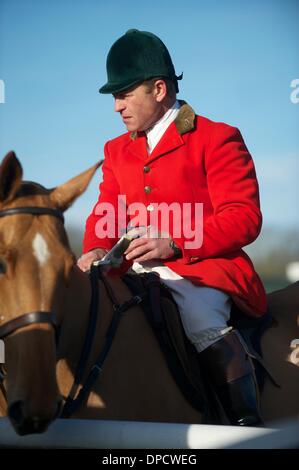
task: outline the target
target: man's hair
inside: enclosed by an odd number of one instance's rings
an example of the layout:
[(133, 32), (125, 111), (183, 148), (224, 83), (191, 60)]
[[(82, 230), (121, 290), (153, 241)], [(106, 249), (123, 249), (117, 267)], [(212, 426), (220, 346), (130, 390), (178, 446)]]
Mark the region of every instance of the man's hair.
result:
[(176, 97), (176, 92), (175, 85), (173, 81), (167, 77), (155, 77), (142, 82), (142, 83), (146, 88), (149, 92), (151, 92), (157, 80), (162, 80), (165, 82), (167, 91), (167, 97), (171, 99), (175, 99)]

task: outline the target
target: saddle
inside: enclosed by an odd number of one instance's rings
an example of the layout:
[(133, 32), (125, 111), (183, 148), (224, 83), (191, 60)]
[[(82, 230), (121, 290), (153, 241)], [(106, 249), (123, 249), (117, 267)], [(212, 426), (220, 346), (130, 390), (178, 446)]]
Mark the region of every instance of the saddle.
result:
[[(134, 296), (147, 291), (147, 295), (143, 297), (141, 305), (147, 319), (155, 334), (165, 358), (170, 371), (181, 391), (190, 404), (202, 414), (204, 423), (223, 422), (223, 416), (214, 392), (201, 370), (198, 359), (198, 353), (187, 337), (182, 324), (179, 311), (168, 287), (161, 282), (158, 274), (153, 272), (138, 274), (128, 273), (121, 277)], [(242, 336), (247, 352), (253, 360), (255, 365), (258, 384), (261, 390), (266, 374), (268, 374), (273, 382), (277, 385), (263, 362), (261, 352), (261, 338), (263, 334), (272, 324), (272, 317), (268, 314), (260, 318), (249, 317), (239, 310), (237, 306), (233, 304), (231, 315), (230, 326), (236, 328)]]

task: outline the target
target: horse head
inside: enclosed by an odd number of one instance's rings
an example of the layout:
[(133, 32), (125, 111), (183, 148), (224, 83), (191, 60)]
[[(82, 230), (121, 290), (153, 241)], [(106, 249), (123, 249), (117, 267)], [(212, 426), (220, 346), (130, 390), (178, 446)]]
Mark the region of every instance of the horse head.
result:
[(43, 432), (59, 413), (61, 402), (55, 374), (56, 355), (55, 333), (63, 314), (64, 296), (68, 281), (75, 264), (63, 224), (63, 213), (86, 188), (100, 163), (67, 182), (53, 189), (47, 189), (36, 183), (22, 181), (22, 166), (14, 153), (10, 152), (4, 159), (0, 167), (0, 337), (5, 343), (5, 386), (7, 398), (7, 413), (16, 431), (20, 434)]

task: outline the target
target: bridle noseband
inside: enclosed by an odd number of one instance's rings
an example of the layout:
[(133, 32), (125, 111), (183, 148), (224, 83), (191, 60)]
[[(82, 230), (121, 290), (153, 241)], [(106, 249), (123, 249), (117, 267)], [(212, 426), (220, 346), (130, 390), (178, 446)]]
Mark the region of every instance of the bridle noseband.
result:
[[(55, 317), (52, 311), (37, 311), (35, 312), (26, 313), (21, 316), (9, 321), (4, 324), (0, 326), (0, 339), (4, 338), (21, 328), (34, 324), (41, 323), (46, 323), (52, 325), (56, 332), (57, 325)], [(22, 207), (10, 208), (0, 211), (0, 217), (4, 217), (12, 215), (25, 214), (38, 215), (50, 215), (58, 218), (64, 223), (64, 218), (63, 213), (58, 209), (44, 207), (28, 206), (26, 207)]]
[(56, 321), (54, 317), (53, 312), (41, 311), (35, 311), (37, 312), (26, 313), (21, 316), (7, 322), (0, 327), (0, 340), (8, 336), (19, 329), (33, 324), (40, 323), (47, 323), (51, 325), (56, 329), (57, 325)]

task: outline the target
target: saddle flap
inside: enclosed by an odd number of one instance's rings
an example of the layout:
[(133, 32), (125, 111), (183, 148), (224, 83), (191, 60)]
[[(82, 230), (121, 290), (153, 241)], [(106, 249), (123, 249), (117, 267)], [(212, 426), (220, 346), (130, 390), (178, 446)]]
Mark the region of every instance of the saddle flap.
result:
[(146, 317), (154, 331), (171, 373), (174, 379), (184, 395), (193, 407), (203, 413), (207, 413), (207, 402), (205, 389), (198, 360), (198, 354), (193, 346), (189, 341), (184, 331), (178, 308), (168, 288), (160, 282), (159, 276), (155, 273), (144, 273), (142, 274), (127, 274), (122, 278), (134, 295), (146, 290), (148, 295), (141, 305)]

